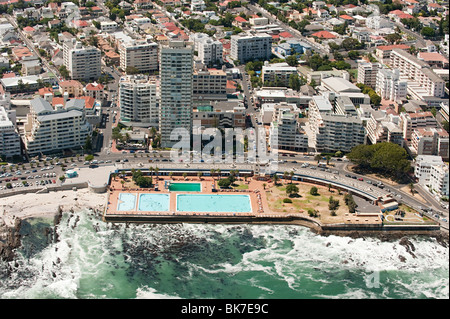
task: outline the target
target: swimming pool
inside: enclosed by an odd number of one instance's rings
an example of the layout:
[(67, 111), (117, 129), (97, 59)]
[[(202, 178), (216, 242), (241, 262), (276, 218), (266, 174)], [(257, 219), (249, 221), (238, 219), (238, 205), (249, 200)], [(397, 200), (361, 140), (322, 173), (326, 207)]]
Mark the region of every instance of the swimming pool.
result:
[(120, 193), (118, 197), (119, 200), (118, 201), (117, 210), (120, 211), (124, 211), (135, 210), (136, 204), (136, 194), (126, 193)]
[(169, 190), (172, 191), (178, 191), (183, 192), (181, 191), (188, 192), (200, 192), (201, 190), (201, 183), (170, 183)]
[(190, 212), (234, 212), (239, 213), (248, 212), (252, 212), (250, 200), (250, 195), (240, 195), (202, 194), (177, 194), (177, 211)]
[(168, 194), (156, 194), (150, 193), (152, 194), (140, 194), (139, 199), (138, 210), (141, 211), (168, 211), (169, 209), (169, 203), (170, 195)]

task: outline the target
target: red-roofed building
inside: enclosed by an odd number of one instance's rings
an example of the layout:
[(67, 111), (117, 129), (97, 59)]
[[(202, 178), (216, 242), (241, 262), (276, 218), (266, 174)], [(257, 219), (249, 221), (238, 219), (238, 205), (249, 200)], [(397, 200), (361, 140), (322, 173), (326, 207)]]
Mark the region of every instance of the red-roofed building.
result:
[(105, 96), (104, 91), (104, 87), (102, 84), (93, 82), (95, 83), (90, 83), (86, 85), (85, 90), (85, 92), (86, 96), (91, 97), (102, 102), (103, 103)]
[(83, 28), (88, 26), (88, 22), (84, 20), (73, 20), (72, 23), (73, 27), (78, 28)]
[(320, 39), (334, 39), (338, 37), (336, 36), (330, 32), (325, 30), (326, 31), (321, 31), (314, 33), (310, 36), (315, 37), (316, 37)]
[(170, 32), (172, 32), (177, 29), (179, 28), (172, 22), (166, 22), (168, 23), (164, 23), (164, 27)]
[(401, 19), (410, 19), (414, 18), (413, 16), (400, 10), (395, 10), (388, 13), (388, 17), (392, 18), (393, 19), (398, 23), (401, 23)]
[(24, 33), (28, 35), (32, 35), (36, 30), (32, 27), (30, 26), (26, 26), (26, 27), (22, 29)]
[(284, 39), (288, 38), (292, 38), (294, 36), (288, 32), (284, 31), (285, 32), (282, 32), (279, 34), (280, 38), (286, 38)]
[(427, 6), (428, 11), (434, 11), (441, 12), (445, 11), (445, 8), (439, 4), (437, 3), (428, 3)]
[(237, 27), (243, 27), (245, 23), (248, 23), (248, 21), (240, 16), (236, 16), (232, 24)]
[(354, 21), (354, 18), (348, 15), (344, 14), (345, 15), (340, 15), (339, 17), (340, 19), (349, 23)]
[(53, 95), (53, 89), (49, 87), (43, 87), (45, 88), (41, 88), (38, 90), (38, 94), (43, 98), (44, 98), (46, 94), (49, 94)]
[(441, 54), (437, 52), (419, 52), (417, 56), (420, 59), (424, 61), (430, 65), (431, 67), (435, 67), (447, 69), (449, 68), (449, 61), (446, 57)]
[(403, 44), (395, 44), (397, 45), (392, 45), (380, 46), (376, 47), (376, 56), (382, 59), (388, 59), (390, 58), (390, 54), (394, 48), (403, 49), (401, 50), (406, 50), (410, 48), (410, 46)]

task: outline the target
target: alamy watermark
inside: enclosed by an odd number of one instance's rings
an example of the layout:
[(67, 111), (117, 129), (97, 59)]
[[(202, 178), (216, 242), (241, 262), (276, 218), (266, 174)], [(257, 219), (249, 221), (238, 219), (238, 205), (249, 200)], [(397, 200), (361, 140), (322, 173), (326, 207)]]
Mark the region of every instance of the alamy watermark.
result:
[(205, 128), (201, 126), (199, 121), (194, 121), (191, 135), (188, 129), (182, 128), (177, 128), (172, 131), (170, 137), (171, 141), (177, 141), (171, 149), (170, 157), (172, 162), (195, 163), (232, 164), (258, 164), (261, 171), (269, 175), (278, 169), (278, 131), (275, 127), (270, 136), (270, 150), (266, 138), (266, 133), (264, 127), (241, 129), (243, 128), (226, 128), (222, 129), (214, 128)]

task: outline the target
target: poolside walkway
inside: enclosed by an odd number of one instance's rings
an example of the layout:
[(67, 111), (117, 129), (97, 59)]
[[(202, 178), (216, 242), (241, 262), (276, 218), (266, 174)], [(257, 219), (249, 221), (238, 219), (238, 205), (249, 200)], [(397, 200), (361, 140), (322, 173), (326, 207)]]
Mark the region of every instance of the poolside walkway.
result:
[[(250, 178), (246, 181), (240, 180), (244, 185), (248, 185), (248, 189), (218, 189), (217, 184), (217, 178), (209, 177), (190, 177), (186, 178), (178, 176), (161, 176), (157, 178), (153, 175), (153, 181), (156, 187), (152, 188), (138, 188), (132, 187), (131, 176), (123, 177), (116, 177), (112, 179), (109, 190), (108, 203), (107, 207), (105, 211), (105, 216), (112, 215), (125, 215), (123, 216), (137, 215), (141, 216), (146, 215), (150, 216), (177, 215), (187, 215), (198, 216), (202, 215), (213, 216), (256, 216), (256, 215), (270, 212), (269, 207), (263, 186), (261, 181), (257, 181)], [(172, 192), (165, 188), (165, 181), (170, 180), (174, 182), (197, 183), (201, 183), (201, 194), (246, 194), (250, 196), (251, 212), (238, 213), (228, 212), (181, 212), (177, 211), (176, 194), (192, 194), (192, 192)], [(160, 194), (165, 193), (170, 195), (169, 206), (169, 210), (164, 212), (148, 211), (139, 211), (137, 203), (133, 210), (126, 211), (118, 210), (119, 196), (122, 193), (132, 193), (137, 195), (136, 198), (139, 198), (139, 194), (154, 193)], [(217, 191), (213, 193), (213, 186)]]

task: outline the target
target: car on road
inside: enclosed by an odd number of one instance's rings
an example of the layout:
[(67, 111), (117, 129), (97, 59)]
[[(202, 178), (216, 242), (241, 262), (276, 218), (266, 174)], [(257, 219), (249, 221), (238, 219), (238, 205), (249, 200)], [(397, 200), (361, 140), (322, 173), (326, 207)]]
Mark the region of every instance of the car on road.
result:
[(358, 178), (359, 181), (363, 181), (363, 178)]

